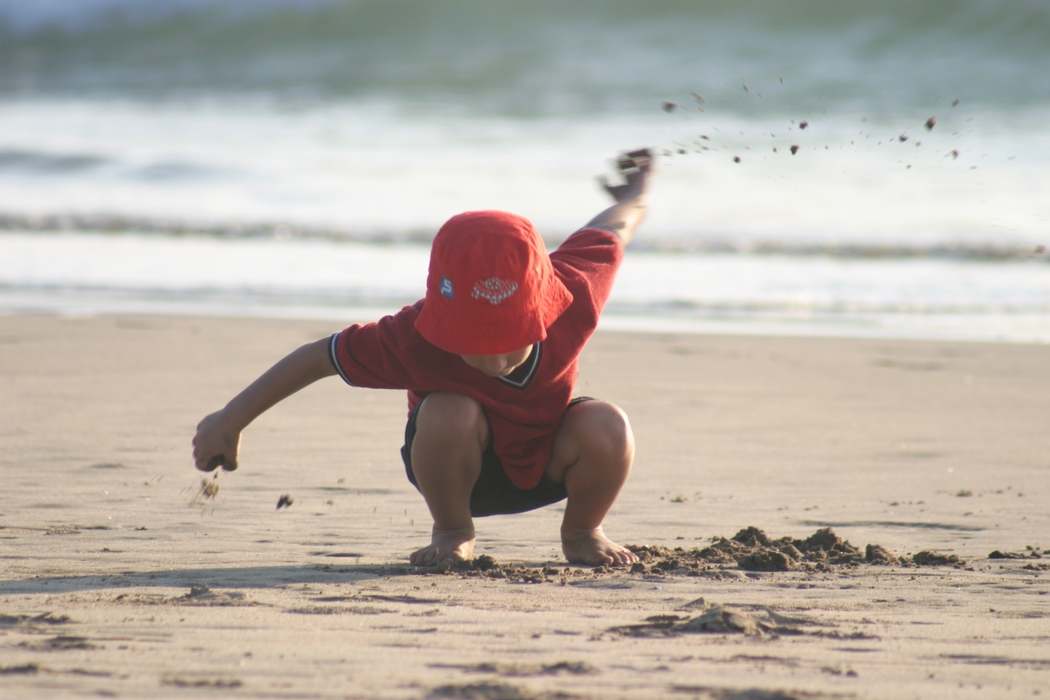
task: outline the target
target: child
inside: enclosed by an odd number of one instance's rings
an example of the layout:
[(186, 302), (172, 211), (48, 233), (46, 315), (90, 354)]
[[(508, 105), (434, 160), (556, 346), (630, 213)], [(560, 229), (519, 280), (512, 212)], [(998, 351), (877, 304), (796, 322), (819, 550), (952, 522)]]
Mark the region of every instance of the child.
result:
[(196, 468), (236, 470), (241, 431), (263, 411), (315, 381), (338, 373), (351, 386), (407, 389), (410, 410), (402, 456), (408, 478), (422, 494), (434, 519), (431, 544), (410, 555), (413, 565), (432, 565), (472, 559), (475, 540), (473, 517), (526, 511), (567, 499), (561, 533), (564, 554), (571, 564), (624, 565), (637, 561), (635, 554), (606, 538), (600, 525), (628, 477), (635, 448), (627, 416), (613, 404), (583, 397), (571, 400), (579, 353), (594, 330), (628, 242), (647, 211), (647, 182), (651, 172), (651, 152), (641, 149), (617, 159), (625, 184), (603, 185), (616, 201), (548, 256), (541, 238), (527, 220), (501, 211), (468, 212), (448, 220), (433, 240), (425, 299), (375, 323), (352, 326), (330, 337), (305, 345), (284, 358), (221, 409), (200, 421), (193, 443)]

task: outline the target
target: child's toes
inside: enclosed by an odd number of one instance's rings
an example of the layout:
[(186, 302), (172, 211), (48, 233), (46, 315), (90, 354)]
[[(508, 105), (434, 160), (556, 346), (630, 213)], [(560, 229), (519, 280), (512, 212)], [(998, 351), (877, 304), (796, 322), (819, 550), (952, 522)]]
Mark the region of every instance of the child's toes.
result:
[(433, 564), (435, 560), (436, 552), (432, 546), (429, 546), (413, 552), (410, 556), (410, 563), (417, 566), (428, 566)]

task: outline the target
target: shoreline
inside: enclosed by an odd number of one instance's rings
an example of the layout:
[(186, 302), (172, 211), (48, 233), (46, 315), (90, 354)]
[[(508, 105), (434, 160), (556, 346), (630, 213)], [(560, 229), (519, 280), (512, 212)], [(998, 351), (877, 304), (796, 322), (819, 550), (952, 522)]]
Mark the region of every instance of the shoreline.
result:
[[(649, 335), (680, 334), (690, 336), (792, 338), (979, 344), (1050, 345), (1050, 319), (1043, 313), (968, 314), (962, 313), (853, 313), (772, 310), (760, 313), (721, 307), (692, 311), (679, 308), (645, 308), (609, 303), (599, 323), (598, 332)], [(193, 301), (172, 301), (159, 292), (154, 299), (122, 298), (120, 291), (84, 295), (81, 290), (48, 289), (39, 294), (0, 292), (0, 318), (39, 317), (74, 319), (133, 317), (163, 319), (206, 318), (218, 321), (262, 321), (329, 324), (333, 332), (352, 323), (367, 323), (396, 312), (409, 301), (387, 302), (378, 300), (355, 306), (319, 305), (308, 301), (304, 303), (260, 304), (258, 300), (230, 294)]]
[[(577, 391), (615, 401), (630, 415), (639, 447), (633, 474), (605, 527), (621, 543), (693, 551), (754, 525), (773, 537), (807, 538), (826, 526), (861, 550), (876, 543), (898, 557), (926, 551), (960, 557), (960, 566), (832, 565), (824, 570), (754, 571), (732, 562), (614, 572), (565, 566), (558, 547), (558, 506), (526, 514), (478, 520), (478, 555), (491, 556), (504, 579), (476, 572), (421, 572), (406, 565), (407, 556), (430, 532), (425, 505), (404, 478), (398, 458), (405, 408), (404, 395), (319, 382), (257, 420), (245, 433), (240, 471), (220, 475), (218, 498), (191, 506), (202, 476), (192, 469), (188, 448), (194, 424), (290, 349), (331, 332), (325, 321), (130, 316), (75, 317), (0, 315), (1, 453), (7, 488), (0, 519), (4, 572), (0, 579), (0, 685), (17, 697), (76, 697), (88, 694), (195, 696), (222, 691), (257, 697), (528, 697), (863, 698), (1028, 697), (1046, 686), (1050, 541), (1046, 417), (1050, 412), (1050, 346), (1020, 344), (597, 332), (581, 357)], [(739, 628), (704, 629), (702, 619), (728, 607)], [(292, 507), (274, 509), (283, 494), (293, 497)], [(994, 550), (1027, 558), (987, 559)]]
[[(627, 255), (603, 315), (602, 328), (621, 331), (668, 332), (1050, 343), (1050, 283), (1040, 256), (1008, 262), (906, 258), (835, 259), (816, 256), (753, 255), (734, 253), (673, 253), (633, 250)], [(222, 240), (215, 237), (70, 234), (0, 234), (0, 313), (55, 313), (68, 315), (143, 314), (333, 320), (341, 323), (373, 320), (421, 298), (430, 253), (426, 247), (305, 240), (252, 239)]]

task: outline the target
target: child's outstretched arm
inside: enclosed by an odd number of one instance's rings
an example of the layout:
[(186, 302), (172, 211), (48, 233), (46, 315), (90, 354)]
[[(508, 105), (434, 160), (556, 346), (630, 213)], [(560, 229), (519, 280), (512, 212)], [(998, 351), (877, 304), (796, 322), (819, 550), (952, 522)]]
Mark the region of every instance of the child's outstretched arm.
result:
[(195, 466), (202, 471), (213, 471), (221, 465), (225, 471), (237, 469), (240, 438), (242, 430), (261, 414), (277, 403), (319, 379), (337, 374), (328, 354), (329, 339), (325, 338), (303, 346), (286, 356), (235, 397), (222, 409), (205, 417), (198, 425), (196, 434), (192, 441)]
[(648, 209), (647, 183), (653, 168), (653, 158), (649, 149), (643, 149), (622, 154), (617, 160), (617, 166), (625, 181), (623, 184), (610, 184), (604, 177), (600, 178), (602, 185), (616, 201), (614, 205), (595, 216), (586, 226), (606, 229), (616, 234), (626, 246), (630, 242), (637, 227), (645, 217)]

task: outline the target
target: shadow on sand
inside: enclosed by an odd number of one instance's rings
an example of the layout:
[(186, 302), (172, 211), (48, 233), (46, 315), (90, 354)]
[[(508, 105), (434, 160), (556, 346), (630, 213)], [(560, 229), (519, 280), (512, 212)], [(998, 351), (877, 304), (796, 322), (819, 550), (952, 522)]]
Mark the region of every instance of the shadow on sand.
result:
[(341, 583), (433, 573), (433, 569), (420, 569), (406, 565), (345, 565), (269, 566), (164, 570), (98, 575), (70, 576), (52, 576), (29, 579), (0, 581), (0, 595), (29, 594), (58, 594), (94, 590), (163, 587), (185, 588), (190, 587), (265, 589), (297, 584), (324, 583)]

